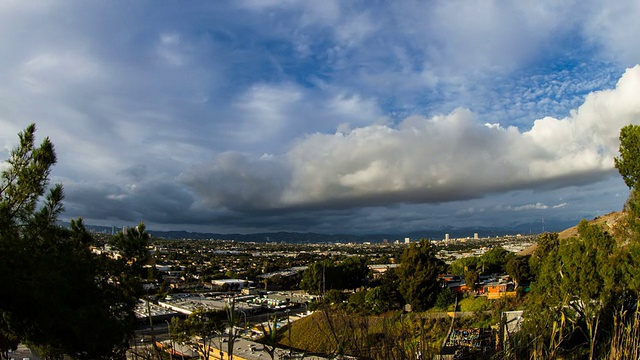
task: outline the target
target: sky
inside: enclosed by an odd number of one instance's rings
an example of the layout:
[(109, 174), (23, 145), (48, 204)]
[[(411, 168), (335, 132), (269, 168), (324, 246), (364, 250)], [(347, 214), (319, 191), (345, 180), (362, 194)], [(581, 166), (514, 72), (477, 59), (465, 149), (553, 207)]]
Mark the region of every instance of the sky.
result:
[(38, 142), (48, 135), (59, 156), (50, 181), (65, 186), (64, 220), (81, 217), (89, 224), (121, 227), (144, 222), (149, 229), (231, 233), (286, 231), (363, 234), (445, 228), (529, 226), (539, 232), (543, 223), (571, 224), (622, 209), (629, 192), (614, 167), (620, 127), (640, 123), (640, 1), (522, 1), (342, 1), (248, 0), (226, 1), (93, 1), (3, 0), (0, 7), (0, 158), (7, 159), (21, 129), (36, 122)]

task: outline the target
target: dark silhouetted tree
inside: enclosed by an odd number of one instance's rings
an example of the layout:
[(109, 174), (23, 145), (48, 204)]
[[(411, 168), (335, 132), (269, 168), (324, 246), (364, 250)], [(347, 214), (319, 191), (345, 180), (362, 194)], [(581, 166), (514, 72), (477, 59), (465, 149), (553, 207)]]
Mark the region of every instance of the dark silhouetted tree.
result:
[(47, 137), (39, 146), (35, 145), (35, 125), (29, 125), (19, 136), (19, 145), (12, 150), (0, 182), (0, 285), (0, 338), (28, 343), (37, 348), (47, 357), (59, 357), (63, 354), (74, 358), (91, 359), (124, 357), (128, 337), (132, 333), (135, 319), (133, 310), (136, 300), (126, 288), (120, 286), (113, 274), (118, 273), (117, 265), (111, 259), (93, 254), (90, 249), (93, 239), (85, 229), (81, 220), (73, 221), (69, 230), (55, 224), (63, 208), (64, 189), (59, 184), (49, 188), (49, 176), (56, 157), (53, 145)]
[(438, 275), (444, 271), (445, 265), (442, 261), (436, 258), (436, 251), (428, 240), (422, 240), (416, 243), (411, 243), (409, 247), (405, 249), (401, 257), (401, 262), (397, 270), (399, 281), (399, 289), (405, 301), (412, 306), (413, 311), (422, 311), (427, 309), (432, 306), (440, 289), (437, 279)]

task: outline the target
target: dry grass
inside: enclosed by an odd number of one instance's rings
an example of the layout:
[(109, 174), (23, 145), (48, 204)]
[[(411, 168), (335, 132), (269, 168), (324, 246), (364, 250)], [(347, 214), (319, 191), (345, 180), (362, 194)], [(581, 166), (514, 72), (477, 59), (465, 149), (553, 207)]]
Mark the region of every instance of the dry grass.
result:
[(613, 336), (611, 340), (610, 348), (606, 360), (635, 360), (640, 359), (640, 314), (637, 309), (631, 316), (627, 316), (626, 311), (617, 313), (614, 318), (614, 329)]
[(446, 334), (447, 322), (441, 319), (422, 319), (419, 314), (408, 314), (392, 313), (380, 316), (363, 316), (345, 313), (341, 310), (334, 309), (330, 311), (316, 311), (313, 315), (297, 321), (292, 324), (290, 340), (286, 329), (282, 330), (280, 345), (286, 347), (290, 345), (297, 349), (303, 349), (307, 353), (311, 353), (335, 355), (350, 355), (377, 360), (412, 358), (418, 352), (422, 353), (425, 358), (430, 358), (439, 351), (443, 338)]

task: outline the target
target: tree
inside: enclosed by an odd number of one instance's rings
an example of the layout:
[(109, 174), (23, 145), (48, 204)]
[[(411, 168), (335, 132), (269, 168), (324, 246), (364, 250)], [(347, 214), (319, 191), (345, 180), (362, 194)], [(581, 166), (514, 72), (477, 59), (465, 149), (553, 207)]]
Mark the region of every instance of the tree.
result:
[(544, 259), (551, 254), (555, 254), (559, 248), (560, 244), (559, 238), (557, 233), (544, 233), (538, 236), (536, 247), (533, 254), (529, 260), (529, 264), (531, 271), (531, 276), (535, 278), (536, 274), (540, 273), (540, 268)]
[[(227, 352), (229, 360), (233, 360), (234, 354), (233, 356), (235, 340), (236, 341), (240, 335), (238, 329), (240, 322), (239, 312), (235, 309), (235, 299), (233, 296), (230, 301), (225, 305), (225, 310), (227, 318), (227, 323), (229, 330), (227, 340)], [(246, 322), (246, 316), (245, 319)]]
[(397, 268), (397, 272), (399, 279), (399, 290), (406, 302), (409, 303), (414, 311), (423, 311), (429, 308), (435, 301), (439, 288), (439, 284), (437, 280), (437, 276), (444, 271), (445, 265), (442, 261), (436, 258), (436, 251), (428, 240), (422, 240), (417, 243), (411, 243), (409, 247), (405, 249), (401, 257), (401, 265)]
[(439, 292), (437, 297), (436, 299), (435, 306), (441, 309), (446, 310), (450, 305), (455, 303), (456, 298), (456, 294), (448, 287), (446, 287)]
[(619, 150), (620, 156), (615, 158), (614, 161), (615, 165), (626, 184), (631, 189), (636, 189), (639, 181), (640, 181), (640, 126), (636, 125), (627, 125), (621, 129), (619, 138), (620, 140), (620, 145)]
[(464, 275), (467, 271), (472, 270), (476, 270), (480, 262), (480, 258), (475, 256), (470, 256), (468, 257), (460, 258), (451, 263), (449, 267), (449, 273), (456, 275)]
[(534, 280), (528, 299), (521, 336), (524, 344), (530, 344), (530, 358), (557, 358), (564, 352), (590, 359), (599, 358), (637, 358), (640, 336), (637, 327), (640, 281), (640, 206), (638, 188), (640, 180), (640, 126), (630, 125), (622, 129), (620, 135), (620, 157), (615, 158), (615, 165), (630, 190), (630, 194), (625, 207), (626, 218), (618, 220), (613, 229), (620, 237), (615, 239), (599, 225), (591, 225), (583, 220), (578, 226), (578, 237), (560, 240), (557, 234), (544, 234), (539, 237), (537, 247), (529, 262)]
[(470, 270), (465, 273), (465, 281), (467, 289), (471, 291), (475, 291), (476, 289), (479, 276), (478, 272), (475, 270)]
[(506, 267), (507, 272), (511, 277), (515, 283), (517, 288), (523, 281), (527, 281), (530, 277), (530, 273), (529, 262), (528, 257), (522, 256), (515, 256), (508, 261)]
[(367, 258), (360, 256), (349, 256), (338, 265), (337, 274), (337, 284), (336, 288), (341, 289), (355, 289), (365, 284), (369, 271)]
[(264, 335), (261, 340), (263, 344), (264, 350), (268, 353), (272, 360), (276, 359), (275, 358), (275, 352), (277, 348), (278, 341), (277, 320), (277, 313), (274, 313), (269, 320), (266, 322), (267, 326), (265, 327), (264, 323), (259, 324)]
[(620, 136), (620, 145), (619, 150), (620, 156), (614, 159), (615, 165), (626, 184), (630, 190), (630, 194), (625, 205), (627, 212), (627, 225), (625, 229), (632, 237), (636, 238), (640, 237), (640, 195), (639, 191), (640, 173), (640, 126), (636, 125), (628, 125), (621, 129)]
[(528, 310), (528, 328), (534, 338), (534, 351), (541, 356), (555, 357), (560, 350), (575, 347), (574, 342), (583, 339), (589, 344), (589, 358), (594, 359), (597, 354), (597, 340), (607, 327), (605, 321), (615, 308), (623, 304), (618, 301), (623, 299), (624, 285), (615, 279), (620, 278), (617, 257), (615, 253), (615, 240), (598, 225), (591, 225), (584, 220), (578, 226), (579, 236), (562, 241), (559, 246), (553, 247), (540, 259), (536, 281), (533, 285)]
[(38, 348), (46, 357), (59, 357), (63, 354), (80, 359), (96, 359), (124, 356), (128, 337), (133, 331), (135, 317), (133, 310), (136, 300), (130, 296), (129, 290), (119, 284), (114, 274), (118, 273), (117, 265), (111, 259), (93, 254), (89, 248), (94, 239), (85, 229), (81, 219), (71, 222), (71, 229), (60, 228), (56, 223), (63, 208), (62, 202), (64, 195), (62, 186), (58, 184), (49, 189), (49, 176), (56, 159), (53, 145), (47, 137), (38, 147), (34, 144), (36, 127), (32, 124), (19, 134), (19, 145), (12, 150), (1, 178), (0, 191), (0, 290), (0, 338), (28, 343)]
[(215, 337), (222, 335), (224, 328), (223, 321), (225, 314), (220, 311), (208, 311), (202, 308), (198, 308), (189, 315), (184, 321), (176, 317), (172, 318), (170, 329), (170, 336), (177, 341), (191, 346), (196, 349), (201, 358), (206, 359), (211, 359), (212, 345)]
[(365, 305), (369, 311), (375, 314), (383, 313), (392, 310), (401, 308), (403, 301), (402, 295), (398, 292), (399, 280), (395, 267), (384, 272), (382, 276), (375, 282), (379, 285), (373, 287), (366, 292), (365, 301)]
[(146, 232), (146, 228), (143, 222), (141, 222), (135, 227), (126, 228), (120, 232), (111, 240), (111, 244), (119, 253), (127, 263), (138, 266), (144, 265), (148, 260), (150, 256), (147, 248), (150, 238), (150, 234)]
[(508, 251), (501, 247), (494, 247), (483, 254), (480, 259), (480, 263), (483, 269), (482, 270), (483, 273), (502, 273), (506, 271), (506, 265), (509, 260), (516, 255), (512, 252)]
[(330, 260), (324, 260), (321, 262), (316, 262), (309, 266), (303, 273), (300, 288), (307, 291), (312, 294), (321, 294), (326, 290), (334, 289), (341, 290), (357, 288), (365, 284), (369, 271), (366, 258), (358, 256), (351, 256), (337, 264)]
[(300, 288), (312, 294), (318, 295), (322, 294), (323, 288), (324, 277), (326, 276), (326, 262), (314, 262), (304, 271), (302, 275), (302, 279), (300, 283)]

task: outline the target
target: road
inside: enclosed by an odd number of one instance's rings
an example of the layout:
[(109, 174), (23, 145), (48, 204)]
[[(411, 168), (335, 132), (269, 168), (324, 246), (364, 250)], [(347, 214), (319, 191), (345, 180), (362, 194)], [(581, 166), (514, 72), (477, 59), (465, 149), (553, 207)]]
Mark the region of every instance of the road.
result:
[(29, 348), (28, 348), (24, 345), (20, 344), (16, 350), (12, 352), (9, 353), (9, 357), (10, 359), (19, 360), (27, 359), (32, 360), (40, 360), (40, 358), (33, 354)]

